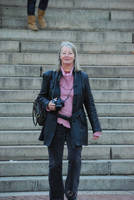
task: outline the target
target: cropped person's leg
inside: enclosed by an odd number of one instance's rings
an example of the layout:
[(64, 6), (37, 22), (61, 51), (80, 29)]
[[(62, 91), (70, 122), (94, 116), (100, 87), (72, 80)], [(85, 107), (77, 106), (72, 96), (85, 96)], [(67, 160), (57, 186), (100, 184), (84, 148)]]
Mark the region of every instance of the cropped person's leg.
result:
[(36, 0), (27, 0), (27, 14), (30, 15), (35, 15), (35, 8)]
[(39, 10), (40, 9), (45, 11), (47, 9), (48, 3), (49, 0), (40, 0), (39, 6)]
[(28, 22), (28, 27), (30, 30), (37, 31), (38, 29), (36, 25), (35, 9), (36, 0), (27, 0), (27, 8)]
[(77, 195), (79, 183), (80, 172), (81, 168), (81, 155), (82, 147), (80, 146), (74, 146), (74, 147), (69, 144), (71, 143), (67, 143), (68, 149), (68, 171), (67, 178), (65, 184), (65, 193), (68, 200), (75, 200), (77, 199)]
[(63, 153), (65, 137), (64, 130), (65, 128), (62, 126), (58, 125), (57, 128), (55, 135), (51, 144), (48, 148), (49, 156), (49, 177), (50, 195), (50, 200), (64, 200), (64, 188), (62, 176), (62, 163)]
[(40, 0), (39, 6), (38, 9), (38, 20), (40, 28), (42, 29), (46, 28), (47, 24), (46, 26), (46, 20), (44, 18), (46, 9), (47, 9), (48, 4), (48, 0)]

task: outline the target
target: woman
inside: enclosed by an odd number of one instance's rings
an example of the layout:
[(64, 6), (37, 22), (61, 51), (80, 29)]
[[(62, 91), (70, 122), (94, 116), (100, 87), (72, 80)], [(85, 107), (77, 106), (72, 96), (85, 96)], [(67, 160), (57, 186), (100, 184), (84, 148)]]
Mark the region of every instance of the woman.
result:
[[(39, 96), (41, 102), (43, 103), (44, 107), (47, 111), (47, 118), (45, 122), (45, 125), (41, 131), (40, 140), (44, 139), (44, 144), (48, 146), (49, 160), (49, 174), (50, 196), (50, 200), (63, 200), (65, 194), (68, 200), (77, 200), (77, 195), (81, 165), (81, 157), (82, 145), (88, 145), (88, 129), (87, 124), (86, 117), (83, 106), (85, 106), (92, 128), (93, 132), (93, 139), (98, 139), (101, 134), (101, 129), (93, 99), (88, 80), (87, 74), (81, 71), (79, 65), (78, 61), (78, 57), (76, 48), (73, 43), (67, 42), (62, 42), (59, 53), (59, 61), (58, 70), (54, 72), (53, 71), (49, 71), (43, 74), (43, 80), (41, 90)], [(64, 188), (62, 177), (62, 163), (64, 144), (66, 140), (68, 152), (68, 170)]]
[[(27, 0), (27, 6), (28, 22), (28, 27), (30, 30), (37, 31), (38, 29), (37, 25), (36, 24), (35, 10), (36, 0)], [(49, 0), (40, 0), (38, 8), (38, 22), (41, 29), (47, 28), (46, 27), (46, 22), (44, 18), (46, 9), (47, 9), (48, 3)]]

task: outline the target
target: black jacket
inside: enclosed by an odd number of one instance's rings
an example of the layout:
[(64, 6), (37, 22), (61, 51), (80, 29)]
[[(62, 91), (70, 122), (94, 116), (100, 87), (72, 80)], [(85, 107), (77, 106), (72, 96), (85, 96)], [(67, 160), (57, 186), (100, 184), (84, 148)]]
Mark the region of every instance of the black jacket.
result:
[[(88, 115), (89, 121), (90, 121), (93, 132), (100, 131), (101, 131), (101, 129), (96, 110), (93, 97), (91, 91), (88, 79), (88, 75), (85, 73), (81, 71), (75, 72), (74, 70), (73, 74), (74, 78), (74, 87), (73, 108), (72, 112), (71, 129), (71, 134), (72, 144), (80, 146), (81, 145), (88, 145), (88, 129), (86, 117), (84, 110), (84, 105)], [(40, 100), (43, 104), (45, 110), (49, 102), (52, 98), (60, 97), (60, 91), (59, 82), (62, 75), (62, 71), (56, 72), (58, 71), (49, 71), (43, 74), (43, 79), (41, 89), (39, 95)], [(47, 112), (47, 116), (44, 127), (42, 129), (41, 134), (39, 139), (44, 140), (44, 144), (48, 146), (51, 144), (53, 137), (55, 133), (57, 122), (57, 113), (52, 111), (51, 112)]]

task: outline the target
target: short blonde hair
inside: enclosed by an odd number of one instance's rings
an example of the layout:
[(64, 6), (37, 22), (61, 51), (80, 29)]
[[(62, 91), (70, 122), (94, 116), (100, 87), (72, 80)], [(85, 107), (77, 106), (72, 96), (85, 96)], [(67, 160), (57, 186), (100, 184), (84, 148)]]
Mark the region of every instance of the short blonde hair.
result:
[(57, 69), (59, 72), (61, 65), (61, 61), (60, 57), (61, 51), (64, 46), (71, 48), (73, 52), (75, 57), (74, 62), (74, 70), (76, 71), (80, 71), (81, 70), (80, 67), (78, 59), (78, 55), (76, 46), (72, 43), (68, 41), (63, 41), (60, 46), (59, 53), (58, 61), (58, 65)]

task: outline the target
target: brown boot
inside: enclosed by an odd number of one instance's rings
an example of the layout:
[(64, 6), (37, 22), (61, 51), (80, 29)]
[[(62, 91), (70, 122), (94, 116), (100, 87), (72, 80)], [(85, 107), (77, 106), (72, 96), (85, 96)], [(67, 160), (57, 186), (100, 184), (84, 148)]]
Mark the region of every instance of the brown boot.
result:
[(46, 11), (39, 9), (38, 10), (38, 22), (41, 29), (45, 29), (47, 25), (45, 19), (44, 20), (45, 12)]
[(38, 31), (38, 29), (36, 25), (36, 19), (34, 15), (29, 15), (28, 18), (28, 27), (29, 29), (34, 31)]

